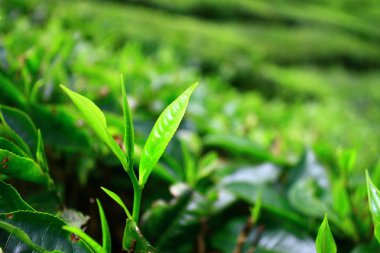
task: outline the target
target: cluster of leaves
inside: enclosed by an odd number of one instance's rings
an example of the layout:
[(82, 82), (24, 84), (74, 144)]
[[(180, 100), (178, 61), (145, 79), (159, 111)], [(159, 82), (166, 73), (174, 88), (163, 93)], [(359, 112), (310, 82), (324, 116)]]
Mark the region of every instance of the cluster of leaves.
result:
[[(268, 155), (265, 159), (273, 163), (265, 163), (254, 167), (230, 168), (231, 164), (212, 166), (218, 158), (215, 153), (208, 154), (197, 163), (184, 138), (180, 145), (184, 164), (179, 166), (175, 172), (164, 166), (159, 166), (158, 175), (173, 184), (171, 191), (175, 198), (169, 203), (161, 202), (153, 205), (145, 212), (141, 226), (143, 233), (152, 241), (159, 251), (176, 252), (190, 252), (194, 241), (198, 242), (199, 251), (206, 251), (208, 239), (210, 246), (223, 252), (250, 252), (254, 251), (289, 252), (297, 251), (308, 252), (315, 252), (313, 241), (307, 234), (315, 229), (315, 219), (322, 218), (327, 212), (337, 230), (356, 240), (361, 240), (363, 224), (355, 223), (353, 211), (344, 188), (332, 190), (324, 168), (318, 164), (313, 154), (309, 151), (305, 153), (298, 165), (285, 172), (286, 166)], [(128, 208), (117, 194), (105, 188), (102, 189), (123, 208), (127, 217), (123, 237), (122, 248), (130, 252), (152, 252), (156, 251), (145, 239), (135, 223), (139, 221), (141, 194), (148, 178), (175, 132), (183, 116), (190, 97), (196, 86), (195, 83), (165, 109), (155, 124), (141, 153), (138, 180), (133, 167), (134, 151), (134, 133), (130, 108), (128, 104), (124, 86), (122, 84), (124, 140), (119, 146), (109, 132), (104, 114), (92, 101), (62, 86), (81, 113), (84, 119), (94, 132), (112, 151), (130, 177), (134, 191), (133, 214), (129, 212)], [(100, 216), (103, 239), (102, 246), (78, 227), (70, 226), (58, 216), (36, 210), (24, 201), (12, 186), (0, 181), (2, 205), (0, 227), (3, 231), (0, 235), (1, 247), (6, 251), (21, 250), (43, 252), (92, 252), (101, 253), (111, 252), (111, 235), (102, 205), (97, 199)], [(2, 106), (0, 110), (4, 136), (1, 140), (1, 164), (3, 181), (15, 178), (43, 185), (60, 201), (59, 194), (49, 173), (41, 132), (37, 130), (29, 116), (17, 109)], [(323, 253), (336, 252), (336, 246), (325, 215), (316, 240), (316, 251)], [(378, 229), (380, 204), (380, 194), (367, 175), (367, 186), (370, 208), (375, 226), (375, 236), (380, 242)], [(235, 219), (221, 223), (226, 211), (240, 199), (253, 206), (247, 221)], [(343, 172), (348, 173), (352, 169), (354, 153), (348, 153), (340, 159)], [(282, 222), (284, 227), (278, 228), (260, 216), (265, 215)], [(371, 244), (357, 246), (352, 252), (365, 252), (377, 246)], [(235, 235), (238, 240), (220, 243), (223, 236)], [(168, 159), (168, 165), (175, 169), (177, 161)], [(206, 232), (210, 229), (219, 231), (211, 236)], [(331, 201), (334, 196), (339, 200), (337, 205)], [(172, 241), (181, 240), (181, 247)], [(195, 231), (194, 235), (189, 237), (189, 231)], [(288, 244), (294, 240), (298, 244)], [(286, 174), (287, 180), (281, 179)], [(244, 146), (244, 142), (237, 145)]]
[[(5, 18), (0, 23), (2, 46), (0, 50), (0, 94), (1, 110), (0, 141), (1, 213), (0, 246), (6, 253), (19, 246), (20, 251), (110, 252), (111, 246), (107, 223), (111, 227), (113, 252), (121, 247), (131, 252), (154, 251), (141, 234), (159, 251), (168, 252), (316, 252), (335, 252), (332, 234), (343, 252), (377, 252), (379, 247), (372, 233), (371, 210), (376, 238), (378, 238), (378, 191), (367, 177), (368, 191), (365, 186), (364, 165), (372, 167), (378, 151), (376, 144), (368, 146), (367, 138), (377, 136), (370, 126), (352, 111), (340, 111), (330, 85), (349, 81), (355, 85), (369, 82), (375, 100), (378, 75), (374, 73), (353, 74), (343, 69), (284, 67), (281, 63), (303, 64), (305, 59), (325, 63), (342, 58), (356, 66), (361, 58), (377, 67), (379, 52), (373, 41), (377, 40), (378, 32), (370, 21), (364, 21), (342, 10), (323, 8), (315, 4), (306, 4), (313, 14), (305, 16), (303, 9), (291, 5), (278, 9), (261, 0), (243, 7), (243, 1), (227, 9), (232, 13), (244, 9), (250, 19), (269, 19), (275, 9), (280, 21), (303, 20), (322, 29), (313, 29), (294, 26), (291, 30), (275, 29), (264, 26), (250, 28), (240, 24), (219, 22), (215, 23), (155, 11), (147, 8), (87, 2), (52, 3), (18, 2), (8, 1), (2, 11)], [(280, 100), (267, 101), (255, 92), (240, 93), (227, 85), (227, 81), (244, 83), (252, 77), (247, 71), (252, 71), (251, 60), (257, 65), (253, 74), (264, 78), (256, 81), (273, 84)], [(192, 81), (200, 79), (200, 69), (208, 74), (195, 92), (186, 117), (181, 126), (174, 116), (182, 118), (192, 87), (187, 92), (180, 108), (166, 110), (149, 135), (155, 118)], [(170, 13), (190, 13), (201, 1), (183, 1), (194, 5), (173, 4)], [(282, 48), (297, 48), (297, 32), (301, 32), (311, 46), (295, 53)], [(336, 145), (357, 145), (364, 143), (367, 152), (342, 151), (336, 155)], [(100, 217), (99, 223), (87, 198), (100, 197), (105, 208), (97, 201)], [(121, 104), (118, 75), (124, 74), (129, 85), (122, 91), (123, 100)], [(86, 217), (66, 207), (92, 214), (85, 234), (82, 229)], [(115, 207), (96, 190), (100, 187), (123, 208)], [(75, 110), (59, 87), (60, 82), (68, 86), (64, 89), (79, 110)], [(380, 169), (369, 170), (375, 183), (380, 181)], [(318, 33), (331, 22), (338, 31)], [(329, 38), (325, 50), (318, 47), (321, 42), (312, 38)], [(343, 134), (347, 130), (347, 118), (352, 119), (351, 138)], [(337, 12), (339, 19), (318, 19), (321, 15), (334, 16)], [(302, 103), (289, 103), (288, 98), (295, 95)], [(149, 3), (164, 9), (164, 0)], [(314, 148), (303, 151), (305, 143), (312, 144)], [(346, 42), (337, 49), (334, 40)], [(99, 238), (102, 232), (102, 245), (90, 237)], [(224, 44), (217, 48), (218, 38), (223, 38)], [(94, 103), (72, 91), (76, 91), (91, 99)], [(125, 179), (121, 166), (131, 179)], [(190, 31), (197, 39), (187, 38)], [(357, 39), (356, 34), (371, 40)], [(130, 98), (128, 107), (125, 90)], [(347, 20), (357, 26), (347, 26)], [(173, 137), (178, 126), (181, 131)], [(332, 228), (331, 234), (325, 213)], [(11, 185), (24, 197), (24, 201)], [(367, 191), (370, 202), (367, 206)]]

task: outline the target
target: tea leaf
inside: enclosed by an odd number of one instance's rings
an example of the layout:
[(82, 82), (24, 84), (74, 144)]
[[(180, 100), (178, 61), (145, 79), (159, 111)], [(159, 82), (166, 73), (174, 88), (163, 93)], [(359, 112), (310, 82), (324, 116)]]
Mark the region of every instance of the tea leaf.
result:
[(60, 150), (69, 151), (91, 152), (90, 145), (90, 139), (87, 132), (83, 131), (81, 126), (82, 122), (76, 118), (76, 114), (74, 114), (72, 109), (65, 105), (42, 105), (34, 104), (30, 106), (30, 113), (34, 122), (38, 122), (38, 127), (43, 134), (44, 142), (49, 145)]
[(374, 233), (377, 240), (380, 244), (380, 192), (372, 182), (369, 176), (368, 171), (366, 171), (366, 178), (367, 184), (368, 198), (370, 210), (371, 213), (374, 226)]
[(33, 209), (30, 205), (25, 202), (14, 188), (13, 186), (2, 181), (0, 181), (0, 213), (7, 213), (20, 210), (28, 210), (33, 211)]
[(0, 228), (4, 229), (6, 231), (15, 236), (19, 239), (25, 244), (35, 251), (36, 251), (40, 253), (44, 253), (49, 252), (45, 250), (38, 245), (34, 243), (33, 242), (27, 234), (22, 230), (17, 227), (2, 221), (0, 221)]
[[(153, 204), (151, 208), (147, 211), (143, 217), (142, 228), (146, 237), (150, 239), (159, 252), (192, 252), (187, 248), (192, 246), (191, 242), (195, 240), (200, 226), (202, 222), (202, 217), (206, 217), (208, 204), (204, 197), (197, 192), (185, 188), (178, 196), (167, 202), (159, 201)], [(186, 241), (182, 239), (186, 237)], [(160, 230), (160, 233), (155, 232)], [(178, 242), (174, 244), (173, 242)]]
[(83, 231), (79, 228), (71, 226), (63, 226), (62, 229), (72, 233), (73, 234), (78, 237), (85, 242), (93, 249), (95, 253), (108, 253), (102, 247), (101, 245), (100, 245), (93, 239)]
[(13, 103), (17, 104), (21, 106), (25, 106), (26, 102), (25, 98), (22, 93), (17, 87), (15, 84), (10, 81), (11, 80), (6, 79), (4, 75), (0, 75), (0, 90), (2, 91), (0, 95), (0, 101), (4, 101)]
[(41, 132), (38, 128), (38, 141), (36, 155), (37, 160), (39, 164), (45, 172), (47, 172), (49, 171), (49, 167), (48, 167), (46, 155), (43, 141), (41, 133)]
[(49, 214), (32, 211), (18, 211), (4, 214), (0, 214), (0, 222), (7, 225), (1, 226), (7, 230), (0, 230), (0, 247), (6, 252), (32, 252), (30, 243), (33, 243), (44, 250), (39, 252), (48, 252), (83, 253), (89, 253), (93, 252), (84, 241), (74, 235), (62, 230), (62, 228), (65, 224), (61, 219)]
[(316, 240), (316, 245), (317, 253), (336, 253), (337, 251), (336, 245), (334, 239), (330, 230), (328, 222), (327, 216), (326, 214), (321, 225), (319, 228), (318, 233)]
[(123, 237), (123, 249), (127, 251), (128, 252), (135, 252), (137, 253), (150, 252), (152, 253), (157, 252), (143, 236), (140, 231), (135, 222), (131, 219), (127, 219), (126, 224), (126, 225)]
[(104, 249), (107, 253), (111, 253), (111, 237), (107, 220), (102, 206), (100, 201), (97, 198), (97, 204), (99, 209), (99, 213), (101, 221), (102, 235), (102, 244)]
[(37, 151), (38, 139), (37, 130), (28, 115), (21, 111), (17, 109), (4, 106), (0, 106), (0, 117), (6, 126), (8, 131), (15, 140), (20, 147), (27, 153), (31, 156), (35, 157)]
[(11, 141), (2, 137), (0, 137), (0, 149), (6, 150), (19, 156), (24, 157), (28, 157), (28, 155), (19, 147)]
[(19, 156), (8, 151), (0, 149), (0, 174), (2, 174), (16, 178), (23, 179), (23, 180), (43, 184), (48, 186), (51, 181), (49, 175), (44, 172), (39, 165), (29, 158)]
[(127, 161), (125, 155), (121, 149), (109, 133), (107, 129), (107, 125), (105, 116), (102, 112), (92, 101), (85, 97), (75, 92), (74, 92), (62, 85), (61, 87), (74, 103), (81, 113), (83, 115), (84, 119), (87, 123), (97, 135), (101, 139), (105, 142), (117, 157), (124, 166), (125, 169), (127, 169)]
[(160, 158), (174, 134), (178, 127), (183, 117), (189, 101), (191, 95), (196, 87), (197, 87), (198, 83), (192, 85), (173, 102), (164, 110), (157, 120), (144, 146), (140, 162), (139, 169), (139, 185), (144, 186), (150, 174)]
[(132, 117), (125, 90), (125, 85), (122, 77), (121, 79), (122, 87), (122, 102), (123, 106), (124, 122), (124, 144), (126, 147), (126, 151), (131, 164), (132, 163), (134, 154), (134, 130), (133, 126)]
[(129, 211), (125, 205), (120, 197), (115, 193), (103, 187), (101, 187), (102, 190), (116, 202), (123, 208), (129, 219), (132, 219), (132, 217)]

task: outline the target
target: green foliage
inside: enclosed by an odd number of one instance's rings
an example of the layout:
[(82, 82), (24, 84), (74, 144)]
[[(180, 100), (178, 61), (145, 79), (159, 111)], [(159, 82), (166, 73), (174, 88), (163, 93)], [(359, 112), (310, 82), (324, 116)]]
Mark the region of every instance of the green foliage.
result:
[(104, 141), (108, 146), (114, 153), (122, 163), (125, 169), (128, 170), (128, 165), (127, 167), (128, 162), (120, 147), (117, 144), (110, 134), (107, 129), (107, 124), (105, 116), (102, 112), (93, 102), (77, 93), (74, 92), (63, 86), (61, 87), (64, 91), (71, 99), (80, 111), (82, 114), (86, 122), (102, 141)]
[[(373, 141), (380, 138), (378, 129), (380, 93), (378, 87), (380, 60), (379, 5), (377, 1), (306, 1), (187, 0), (172, 2), (166, 0), (105, 2), (83, 1), (20, 1), (4, 1), (0, 13), (0, 210), (0, 251), (13, 252), (18, 245), (26, 252), (112, 252), (122, 248), (130, 252), (265, 252), (277, 253), (300, 252), (337, 252), (362, 253), (379, 251), (378, 191), (376, 187), (380, 179), (379, 144)], [(106, 192), (104, 199), (93, 201), (99, 193), (99, 185)], [(59, 246), (45, 244), (45, 235), (50, 241), (59, 240)], [(200, 79), (202, 83), (193, 94), (196, 85), (186, 85)], [(123, 177), (121, 167), (128, 173), (130, 181)], [(367, 184), (362, 168), (368, 168)], [(98, 210), (100, 219), (93, 217)], [(93, 238), (102, 238), (100, 243)]]
[(147, 252), (156, 252), (156, 251), (143, 236), (140, 231), (136, 224), (133, 220), (129, 219), (127, 219), (125, 228), (124, 233), (122, 245), (124, 250), (131, 252), (142, 252), (140, 253)]
[(37, 152), (38, 136), (37, 131), (30, 118), (24, 113), (19, 110), (2, 106), (0, 110), (0, 116), (2, 121), (7, 128), (8, 131), (19, 145), (23, 148), (24, 152), (28, 153), (31, 156), (35, 157)]
[(132, 217), (128, 209), (125, 205), (121, 198), (115, 193), (103, 187), (101, 187), (102, 190), (117, 203), (122, 207), (129, 219), (132, 219)]
[(7, 213), (11, 212), (15, 210), (27, 210), (32, 211), (34, 210), (30, 205), (26, 203), (12, 186), (2, 181), (0, 181), (1, 198), (0, 199), (0, 213)]
[(326, 214), (321, 225), (319, 228), (318, 233), (316, 240), (316, 243), (317, 253), (336, 253), (337, 251), (336, 245), (329, 226), (327, 216)]
[(43, 169), (31, 159), (25, 157), (21, 157), (10, 152), (6, 150), (0, 150), (0, 156), (2, 163), (1, 170), (2, 174), (12, 177), (46, 185), (49, 185), (50, 179), (48, 175), (44, 173)]
[(100, 221), (101, 219), (102, 237), (102, 244), (104, 249), (106, 253), (111, 253), (111, 237), (109, 229), (107, 220), (102, 206), (100, 201), (97, 198), (97, 203), (99, 211)]
[(367, 188), (368, 194), (368, 199), (370, 210), (372, 215), (372, 219), (374, 226), (374, 233), (377, 240), (380, 244), (380, 226), (379, 228), (380, 220), (380, 192), (372, 182), (368, 174), (368, 171), (366, 171)]
[(146, 183), (149, 176), (165, 149), (178, 127), (183, 117), (189, 101), (191, 95), (194, 90), (198, 84), (196, 83), (192, 85), (173, 102), (165, 109), (157, 120), (144, 146), (141, 157), (140, 161), (139, 170), (139, 184), (143, 187)]
[(121, 77), (121, 83), (122, 83), (121, 87), (122, 91), (122, 102), (123, 108), (124, 122), (124, 145), (126, 145), (126, 150), (127, 156), (130, 160), (129, 164), (133, 166), (134, 150), (134, 143), (135, 145), (134, 136), (134, 132), (132, 118), (131, 111), (129, 106), (127, 97), (125, 89), (125, 85), (123, 80)]
[[(62, 232), (63, 221), (51, 215), (43, 213), (28, 211), (18, 211), (14, 212), (0, 214), (1, 227), (5, 229), (8, 232), (2, 231), (0, 235), (0, 243), (5, 251), (12, 251), (17, 247), (26, 251), (31, 247), (32, 249), (39, 248), (39, 252), (50, 252), (54, 250), (57, 250), (61, 252), (92, 252), (85, 243), (81, 240), (76, 241), (71, 239), (74, 236), (67, 232)], [(25, 231), (29, 231), (27, 235)]]

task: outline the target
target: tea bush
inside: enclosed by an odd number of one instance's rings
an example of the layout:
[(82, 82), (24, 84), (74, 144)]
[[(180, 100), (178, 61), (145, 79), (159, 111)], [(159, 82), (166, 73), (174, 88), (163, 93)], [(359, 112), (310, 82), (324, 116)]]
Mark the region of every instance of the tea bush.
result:
[[(3, 252), (117, 252), (121, 249), (131, 252), (282, 252), (379, 252), (378, 237), (380, 167), (378, 163), (379, 144), (375, 140), (379, 138), (376, 122), (380, 119), (378, 82), (379, 74), (379, 4), (375, 1), (360, 3), (353, 1), (309, 2), (293, 1), (206, 1), (188, 0), (174, 3), (160, 0), (111, 3), (100, 1), (4, 1), (0, 9), (0, 245)], [(188, 85), (200, 80), (199, 87)], [(124, 77), (125, 85), (120, 83), (120, 74)]]

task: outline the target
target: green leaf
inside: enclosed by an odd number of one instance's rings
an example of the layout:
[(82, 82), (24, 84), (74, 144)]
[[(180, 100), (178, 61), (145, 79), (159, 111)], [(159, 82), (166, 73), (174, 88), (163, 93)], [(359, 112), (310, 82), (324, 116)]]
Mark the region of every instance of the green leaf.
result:
[(35, 157), (37, 150), (38, 139), (37, 130), (28, 115), (21, 111), (17, 109), (4, 106), (0, 106), (0, 117), (3, 122), (8, 129), (9, 132), (21, 148), (32, 157)]
[(271, 228), (266, 228), (264, 232), (260, 237), (260, 240), (257, 246), (257, 252), (274, 253), (288, 253), (292, 252), (296, 253), (316, 253), (314, 242), (311, 237), (305, 233), (297, 229), (277, 228), (269, 229)]
[(97, 198), (97, 203), (99, 211), (99, 215), (101, 220), (102, 236), (102, 244), (104, 249), (107, 253), (111, 253), (111, 237), (107, 220), (102, 206), (100, 201)]
[(204, 145), (207, 147), (223, 149), (225, 151), (239, 156), (243, 156), (247, 159), (251, 160), (255, 162), (259, 161), (272, 162), (280, 165), (284, 165), (287, 163), (282, 159), (277, 157), (272, 154), (267, 150), (246, 138), (232, 135), (224, 134), (209, 134), (204, 139)]
[(123, 249), (129, 252), (138, 253), (143, 253), (150, 252), (152, 253), (157, 252), (143, 236), (140, 231), (135, 222), (131, 219), (127, 219), (123, 237)]
[(1, 89), (0, 97), (0, 101), (2, 101), (2, 103), (10, 103), (22, 106), (24, 106), (26, 103), (25, 97), (23, 95), (16, 85), (12, 83), (2, 75), (0, 75), (0, 91)]
[(15, 236), (19, 239), (26, 245), (35, 251), (39, 252), (40, 253), (44, 253), (49, 252), (45, 250), (38, 245), (34, 243), (33, 242), (27, 234), (22, 230), (18, 228), (17, 227), (2, 221), (0, 221), (0, 228), (1, 228), (6, 231)]
[(129, 211), (125, 205), (124, 204), (121, 198), (115, 193), (103, 187), (100, 188), (117, 203), (123, 208), (126, 214), (129, 219), (132, 219), (132, 217)]
[(321, 225), (319, 228), (318, 233), (316, 240), (316, 245), (317, 253), (336, 253), (337, 251), (336, 245), (332, 234), (330, 230), (328, 222), (327, 216), (326, 214)]
[(357, 158), (357, 154), (356, 150), (344, 150), (339, 153), (338, 161), (339, 167), (343, 175), (348, 176), (353, 170), (354, 169)]
[(87, 123), (97, 135), (99, 138), (105, 142), (118, 158), (123, 165), (124, 169), (128, 170), (128, 163), (124, 154), (122, 150), (109, 133), (107, 129), (107, 125), (105, 116), (102, 112), (92, 101), (81, 95), (61, 85), (61, 87), (74, 103), (81, 113)]
[(196, 236), (199, 231), (201, 225), (202, 217), (207, 217), (207, 213), (209, 210), (208, 202), (203, 196), (198, 193), (187, 188), (177, 197), (173, 198), (170, 202), (157, 201), (144, 215), (142, 221), (142, 230), (146, 236), (160, 252), (192, 252), (191, 248), (193, 247), (192, 242), (196, 240)]
[(44, 172), (39, 165), (29, 158), (21, 157), (10, 152), (9, 151), (0, 149), (0, 173), (12, 177), (22, 179), (28, 181), (45, 185), (49, 185), (51, 182), (49, 175)]
[(24, 157), (28, 157), (28, 156), (24, 151), (11, 141), (2, 137), (0, 137), (0, 149), (6, 150), (19, 156)]
[(183, 140), (180, 140), (180, 145), (182, 152), (184, 163), (185, 176), (187, 184), (188, 184), (193, 187), (196, 185), (197, 181), (197, 166), (195, 161), (192, 155), (187, 143)]
[(273, 213), (277, 216), (281, 217), (284, 221), (288, 220), (292, 222), (301, 226), (307, 226), (307, 220), (305, 216), (301, 215), (292, 208), (282, 188), (277, 189), (269, 186), (259, 186), (255, 185), (245, 182), (240, 182), (232, 182), (224, 186), (226, 190), (232, 193), (238, 198), (246, 201), (251, 204), (255, 204), (258, 200), (261, 193), (261, 209), (265, 209)]
[(0, 213), (7, 213), (20, 210), (28, 210), (33, 211), (33, 208), (23, 200), (13, 186), (2, 181), (0, 181)]
[[(241, 252), (274, 253), (316, 253), (314, 242), (307, 234), (297, 229), (289, 229), (274, 227), (269, 224), (266, 224), (265, 229), (260, 231), (260, 229), (255, 229), (250, 233), (246, 239), (244, 247)], [(246, 219), (242, 217), (237, 217), (223, 221), (215, 232), (211, 235), (209, 240), (211, 245), (217, 252), (226, 253), (232, 252), (236, 246), (238, 236), (244, 228), (246, 223)], [(258, 242), (257, 243), (258, 233), (260, 233)]]
[(48, 251), (58, 250), (67, 253), (89, 253), (93, 252), (84, 241), (78, 238), (74, 235), (61, 229), (65, 224), (61, 219), (49, 214), (30, 211), (18, 211), (5, 214), (0, 214), (0, 222), (6, 223), (13, 227), (17, 227), (16, 235), (4, 230), (0, 230), (0, 247), (6, 252), (28, 252), (32, 252), (31, 248), (16, 236), (22, 234), (17, 234), (21, 230), (29, 237), (31, 242)]
[(127, 96), (125, 90), (125, 85), (122, 77), (121, 76), (122, 100), (123, 107), (124, 121), (124, 145), (126, 145), (126, 151), (131, 164), (133, 163), (134, 149), (134, 131), (132, 119), (132, 116), (128, 102)]
[(257, 223), (258, 220), (260, 216), (262, 203), (262, 193), (259, 191), (257, 194), (256, 202), (255, 203), (251, 210), (251, 217), (253, 221), (253, 222)]
[(67, 231), (75, 235), (73, 236), (78, 236), (78, 237), (89, 245), (95, 253), (107, 253), (105, 249), (103, 249), (101, 245), (100, 245), (92, 238), (79, 228), (78, 227), (68, 226), (63, 226), (62, 228)]
[(146, 142), (142, 152), (139, 168), (139, 185), (144, 186), (150, 174), (156, 165), (159, 159), (163, 153), (178, 127), (183, 117), (185, 112), (191, 95), (194, 90), (198, 84), (196, 83), (192, 85), (173, 102), (164, 110), (157, 120)]
[(328, 212), (328, 207), (322, 199), (321, 200), (317, 194), (319, 190), (319, 187), (312, 178), (304, 180), (303, 179), (296, 182), (290, 189), (288, 195), (289, 201), (293, 208), (294, 208), (301, 213), (310, 217), (320, 218), (324, 213)]
[(41, 133), (41, 132), (38, 128), (38, 141), (36, 154), (36, 158), (38, 163), (42, 168), (44, 171), (48, 173), (49, 169), (47, 162), (47, 160), (44, 145)]
[(369, 176), (368, 171), (366, 171), (366, 178), (367, 184), (368, 198), (370, 210), (371, 213), (374, 226), (374, 233), (377, 240), (380, 244), (380, 227), (379, 229), (380, 223), (380, 192), (372, 182)]
[(82, 122), (75, 117), (75, 114), (72, 109), (61, 105), (42, 105), (32, 104), (30, 107), (30, 113), (31, 117), (43, 134), (44, 142), (48, 145), (60, 150), (68, 151), (73, 152), (71, 151), (89, 152), (91, 151), (89, 134), (83, 131)]

